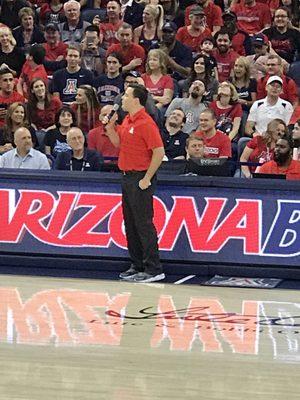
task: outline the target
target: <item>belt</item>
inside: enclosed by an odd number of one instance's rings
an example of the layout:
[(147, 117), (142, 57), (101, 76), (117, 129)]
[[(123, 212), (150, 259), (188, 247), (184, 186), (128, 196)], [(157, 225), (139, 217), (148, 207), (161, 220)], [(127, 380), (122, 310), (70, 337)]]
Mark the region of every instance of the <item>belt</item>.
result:
[(144, 174), (148, 171), (145, 170), (141, 171), (130, 170), (128, 171), (122, 171), (122, 173), (124, 176), (131, 175)]

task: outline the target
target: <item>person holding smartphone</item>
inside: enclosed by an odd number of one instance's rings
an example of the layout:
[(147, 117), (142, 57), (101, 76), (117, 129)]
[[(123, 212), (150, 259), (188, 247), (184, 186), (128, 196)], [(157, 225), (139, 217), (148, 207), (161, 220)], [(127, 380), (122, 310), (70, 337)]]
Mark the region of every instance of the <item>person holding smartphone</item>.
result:
[(81, 43), (81, 66), (86, 69), (90, 70), (94, 74), (94, 78), (104, 72), (105, 56), (105, 51), (100, 45), (102, 41), (102, 36), (100, 33), (99, 27), (95, 25), (89, 25), (85, 30), (83, 40)]

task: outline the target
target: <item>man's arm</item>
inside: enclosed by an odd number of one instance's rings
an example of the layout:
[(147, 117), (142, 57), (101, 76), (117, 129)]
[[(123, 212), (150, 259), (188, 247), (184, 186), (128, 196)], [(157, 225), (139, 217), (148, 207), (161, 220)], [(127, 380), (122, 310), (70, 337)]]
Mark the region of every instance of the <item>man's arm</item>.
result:
[(117, 134), (115, 123), (118, 117), (118, 115), (116, 112), (108, 122), (108, 117), (104, 117), (103, 121), (102, 121), (105, 126), (104, 128), (108, 137), (113, 145), (118, 148), (120, 147), (120, 139), (118, 133)]
[(149, 166), (144, 178), (139, 181), (139, 187), (143, 190), (147, 189), (151, 184), (151, 180), (154, 175), (161, 164), (162, 161), (165, 154), (164, 147), (153, 148), (152, 158)]

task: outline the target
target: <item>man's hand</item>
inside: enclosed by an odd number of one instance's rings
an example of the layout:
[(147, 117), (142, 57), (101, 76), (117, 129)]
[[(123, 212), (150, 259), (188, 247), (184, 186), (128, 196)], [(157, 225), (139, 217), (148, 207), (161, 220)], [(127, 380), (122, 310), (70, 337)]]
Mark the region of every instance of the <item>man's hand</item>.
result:
[(150, 185), (151, 187), (151, 184), (150, 179), (149, 179), (145, 176), (144, 178), (139, 181), (139, 185), (140, 189), (144, 190), (148, 188)]
[(134, 58), (133, 61), (132, 59), (128, 65), (130, 68), (134, 69), (139, 66), (142, 65), (143, 62), (141, 58)]
[(6, 143), (3, 147), (5, 152), (13, 149), (13, 147), (11, 143)]
[(101, 20), (99, 15), (97, 15), (93, 18), (92, 25), (95, 25), (99, 27), (100, 29)]

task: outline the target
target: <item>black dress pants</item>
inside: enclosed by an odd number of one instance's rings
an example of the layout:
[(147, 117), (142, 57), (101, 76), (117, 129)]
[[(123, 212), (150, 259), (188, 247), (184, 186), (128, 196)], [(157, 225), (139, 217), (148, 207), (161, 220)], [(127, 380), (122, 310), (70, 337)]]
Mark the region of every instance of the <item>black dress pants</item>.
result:
[(156, 275), (161, 273), (162, 269), (159, 258), (158, 243), (156, 228), (153, 223), (153, 195), (156, 184), (156, 177), (152, 177), (151, 186), (144, 190), (139, 188), (139, 182), (145, 175), (145, 171), (132, 171), (123, 173), (122, 186), (122, 204), (126, 235), (127, 239), (128, 250), (133, 266), (140, 272), (145, 272), (152, 275)]

